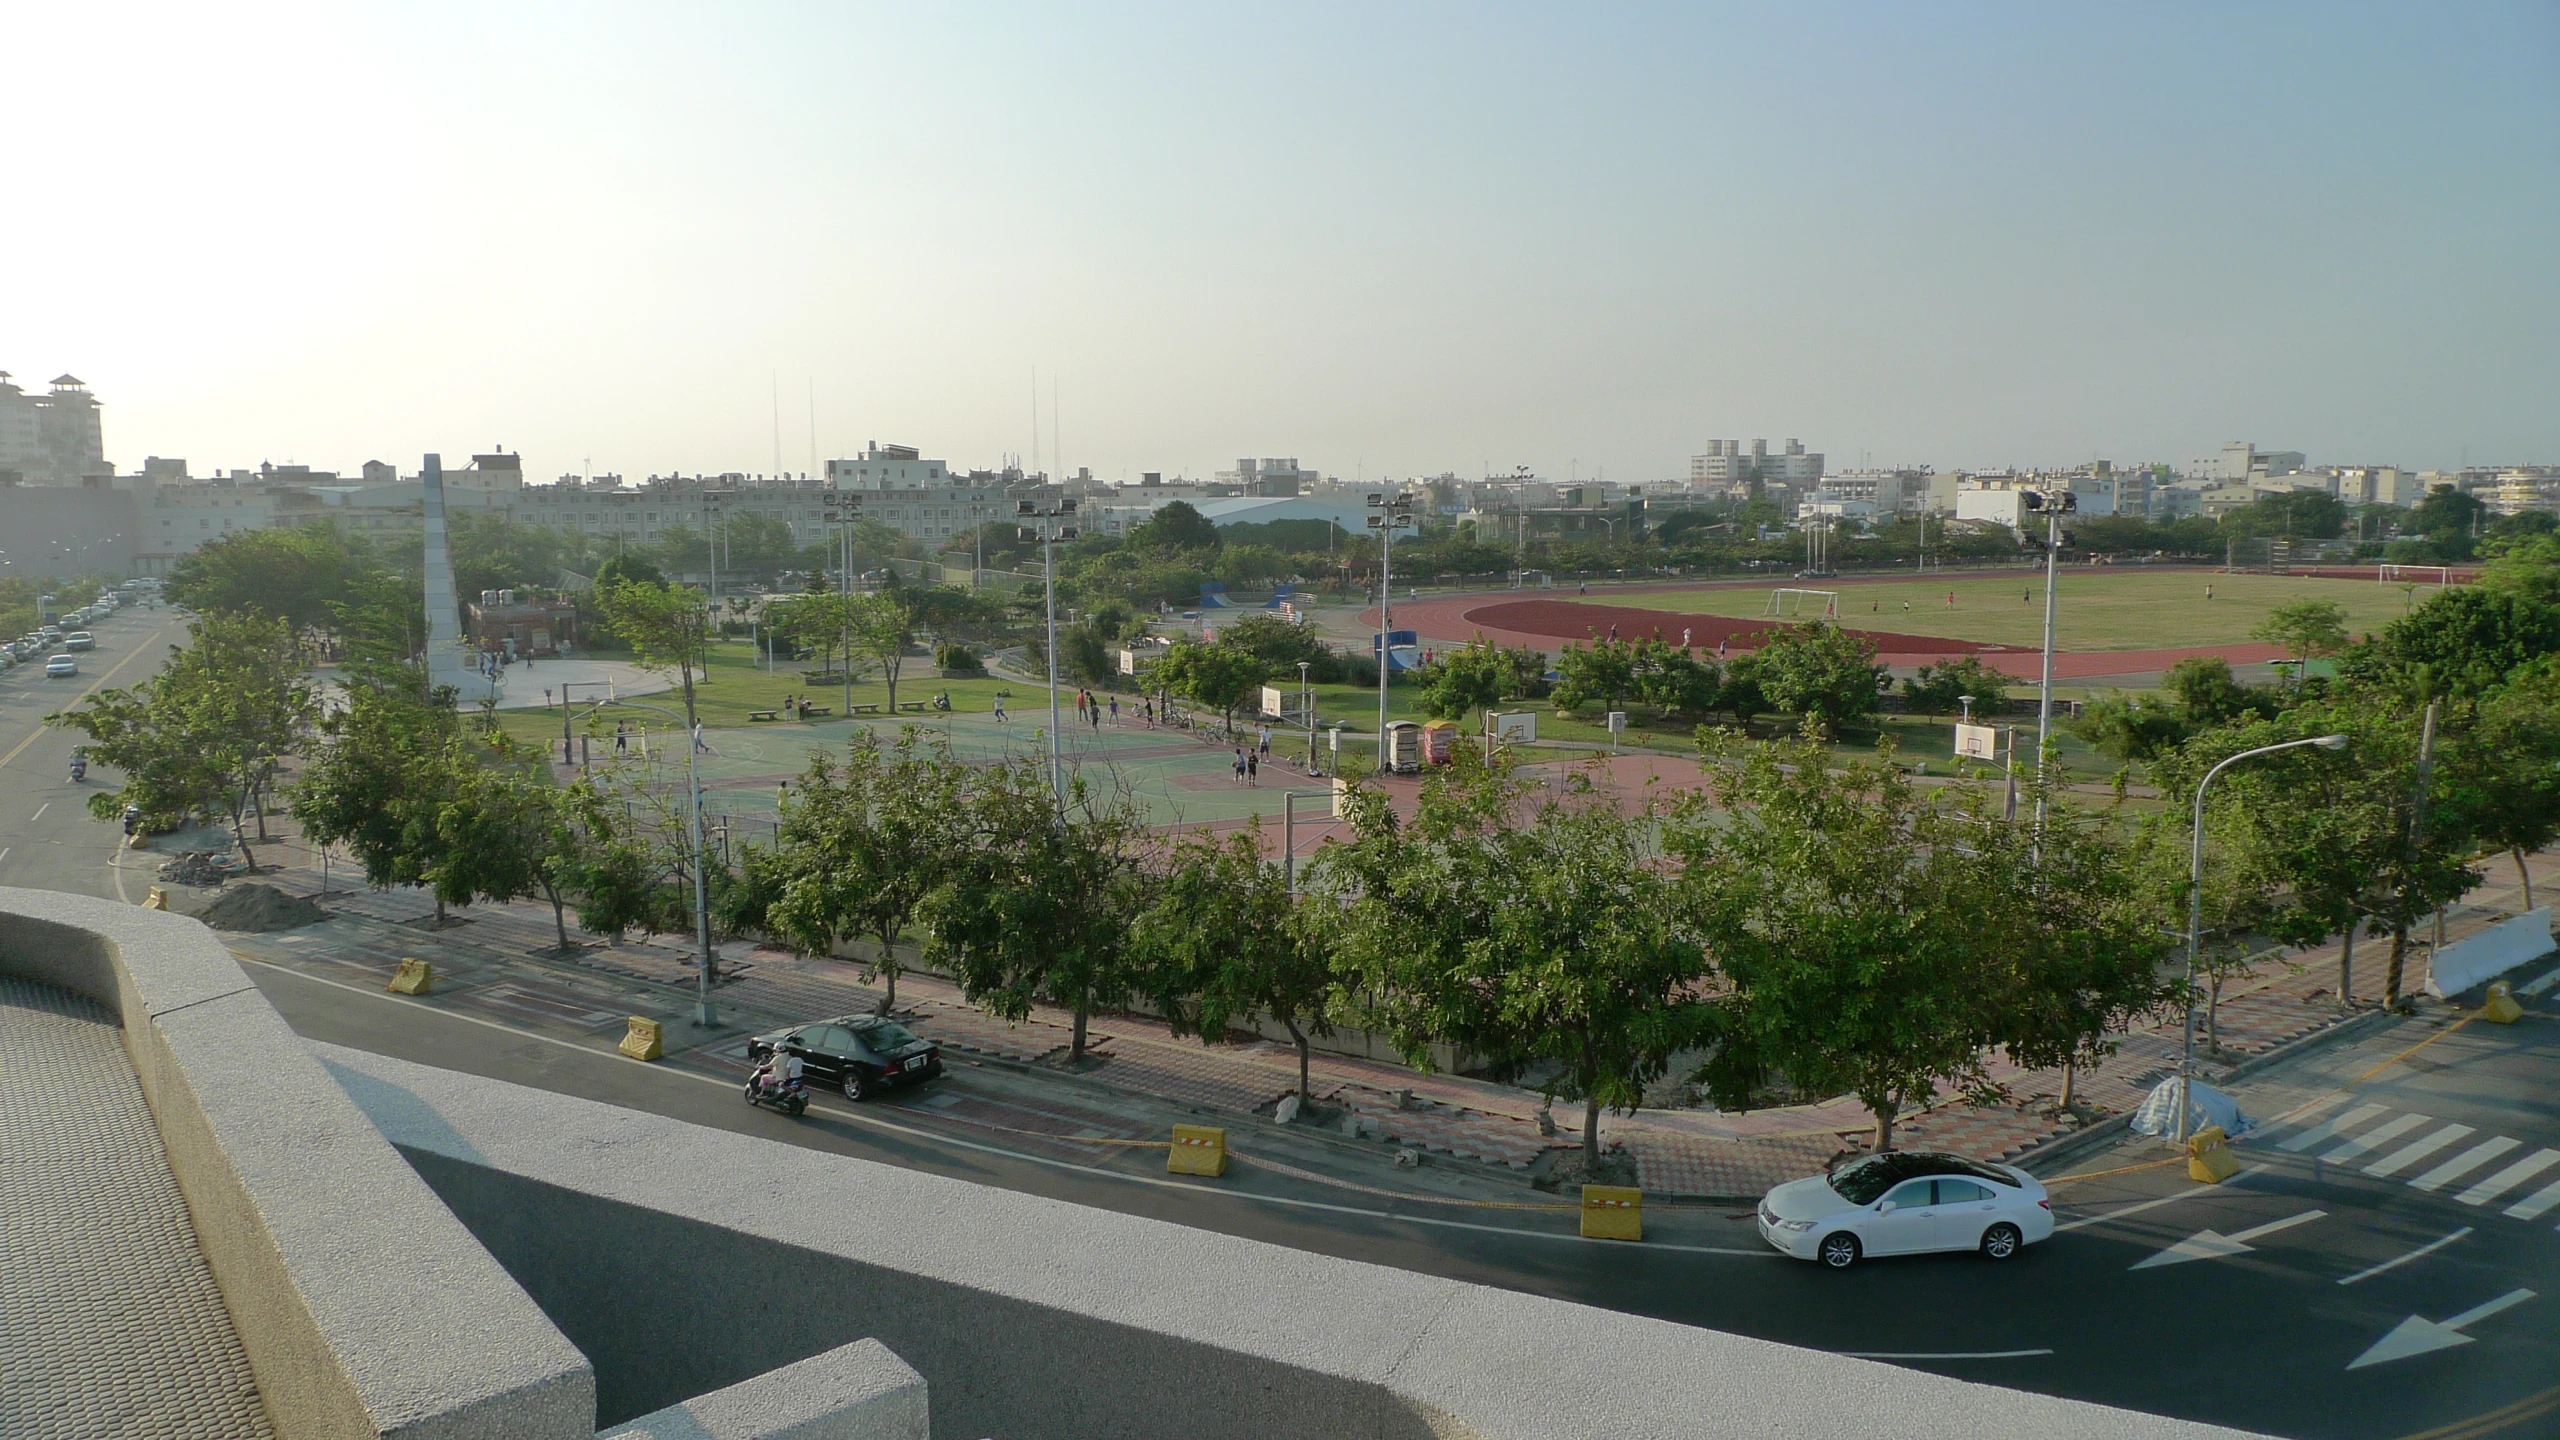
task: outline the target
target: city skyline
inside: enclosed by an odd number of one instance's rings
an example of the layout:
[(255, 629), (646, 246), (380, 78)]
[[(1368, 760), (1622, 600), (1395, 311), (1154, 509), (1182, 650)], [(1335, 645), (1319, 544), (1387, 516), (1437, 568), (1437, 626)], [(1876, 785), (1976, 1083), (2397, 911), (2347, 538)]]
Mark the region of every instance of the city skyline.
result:
[[(2329, 463), (2526, 463), (2559, 455), (2557, 321), (2560, 13), (2520, 4), (2442, 13), (2306, 6), (2079, 15), (2000, 7), (1925, 13), (1303, 11), (1277, 17), (963, 8), (921, 17), (600, 9), (266, 10), (239, 19), (144, 7), (32, 13), (16, 23), (55, 63), (3, 101), (46, 207), (0, 237), (6, 273), (78, 278), (11, 286), (0, 313), (13, 370), (85, 377), (105, 405), (108, 456), (180, 455), (204, 470), (296, 461), (330, 469), (508, 444), (534, 473), (800, 471), (894, 440), (977, 467), (1038, 454), (1040, 469), (1209, 474), (1243, 454), (1294, 454), (1344, 477), (1510, 471), (1670, 479), (1713, 439), (1801, 436), (1833, 464), (2038, 465), (2184, 459), (2247, 438)], [(118, 103), (85, 99), (111, 54)]]

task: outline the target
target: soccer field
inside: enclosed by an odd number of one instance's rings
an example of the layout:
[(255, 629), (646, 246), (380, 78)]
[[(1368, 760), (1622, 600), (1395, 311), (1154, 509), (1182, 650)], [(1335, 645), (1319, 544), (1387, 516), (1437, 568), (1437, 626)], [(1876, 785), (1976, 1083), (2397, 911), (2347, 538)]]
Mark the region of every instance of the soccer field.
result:
[[(2377, 630), (2438, 588), (2423, 584), (2412, 591), (2375, 581), (2087, 566), (2064, 568), (2059, 577), (2057, 648), (2069, 651), (2131, 650), (2241, 642), (2277, 606), (2310, 597), (2331, 600), (2345, 609), (2351, 636)], [(1995, 578), (1865, 579), (1784, 582), (1839, 590), (1843, 626), (2032, 648), (2041, 643), (2043, 575), (2021, 571)], [(1778, 581), (1765, 586), (1627, 592), (1559, 599), (1737, 618), (1762, 618)], [(1813, 616), (1812, 600), (1798, 618)]]

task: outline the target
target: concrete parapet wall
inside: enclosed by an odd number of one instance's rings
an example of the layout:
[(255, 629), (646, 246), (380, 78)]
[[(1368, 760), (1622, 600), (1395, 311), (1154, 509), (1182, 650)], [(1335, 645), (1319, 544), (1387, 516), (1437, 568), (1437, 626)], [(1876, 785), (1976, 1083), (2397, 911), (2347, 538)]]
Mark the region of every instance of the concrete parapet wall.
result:
[(196, 1231), (278, 1434), (285, 1440), (587, 1439), (594, 1431), (594, 1374), (582, 1356), (404, 1162), (277, 1015), (212, 932), (195, 920), (80, 896), (0, 887), (0, 970), (87, 995), (118, 1011), (131, 1059)]
[(615, 1427), (599, 1440), (930, 1440), (926, 1384), (922, 1377), (876, 1340), (864, 1338)]
[(598, 1363), (601, 1410), (632, 1415), (862, 1336), (877, 1337), (930, 1382), (935, 1435), (1192, 1440), (1296, 1434), (1424, 1440), (1631, 1440), (1702, 1436), (1837, 1440), (2105, 1435), (2114, 1440), (2195, 1440), (2239, 1432), (1977, 1384), (1737, 1336), (1285, 1248), (791, 1146), (331, 1046), (314, 1046), (358, 1103)]

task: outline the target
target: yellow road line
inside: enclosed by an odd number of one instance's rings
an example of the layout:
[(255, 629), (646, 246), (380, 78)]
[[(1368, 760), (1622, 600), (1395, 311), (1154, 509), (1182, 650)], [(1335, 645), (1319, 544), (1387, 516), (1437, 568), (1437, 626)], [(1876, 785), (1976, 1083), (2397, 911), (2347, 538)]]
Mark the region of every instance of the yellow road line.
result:
[[(65, 709), (73, 708), (84, 702), (141, 654), (143, 649), (167, 631), (165, 626), (147, 637), (114, 667), (102, 675), (77, 697)], [(5, 755), (0, 755), (0, 767), (5, 767), (29, 746), (47, 728), (40, 720), (37, 727)]]

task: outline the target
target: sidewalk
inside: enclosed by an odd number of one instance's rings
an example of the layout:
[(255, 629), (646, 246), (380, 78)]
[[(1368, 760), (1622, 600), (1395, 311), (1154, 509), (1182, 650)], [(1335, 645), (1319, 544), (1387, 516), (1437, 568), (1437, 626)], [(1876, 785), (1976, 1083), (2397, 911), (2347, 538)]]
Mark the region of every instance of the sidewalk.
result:
[[(349, 891), (340, 877), (325, 900), (333, 919), (298, 931), (232, 938), (244, 951), (386, 979), (404, 954), (432, 959), (440, 974), (471, 983), (453, 1002), (506, 1020), (617, 1034), (628, 1013), (687, 1014), (696, 975), (690, 936), (604, 942), (571, 929), (580, 949), (561, 957), (547, 904), (482, 905), (452, 912), (468, 923), (433, 932), (417, 924), (435, 909), (424, 891)], [(1319, 1050), (1311, 1066), (1316, 1096), (1347, 1111), (1346, 1131), (1523, 1176), (1546, 1151), (1579, 1146), (1580, 1107), (1557, 1106), (1551, 1135), (1540, 1133), (1538, 1095), (1515, 1087)], [(1602, 1117), (1601, 1138), (1635, 1158), (1645, 1189), (1665, 1195), (1739, 1197), (1814, 1172), (1868, 1144), (1873, 1120), (1853, 1099), (1740, 1114), (1681, 1108)], [(2151, 1086), (2176, 1071), (2180, 1035), (2176, 1022), (2122, 1037), (2120, 1053), (2078, 1077), (2074, 1093), (2088, 1120), (2049, 1114), (2061, 1073), (1991, 1066), (2011, 1101), (1978, 1107), (1952, 1098), (1898, 1120), (1894, 1143), (2008, 1160), (2136, 1106)], [(1289, 1044), (1258, 1039), (1212, 1045), (1175, 1037), (1155, 1018), (1117, 1012), (1094, 1016), (1080, 1081), (1176, 1105), (1263, 1116), (1296, 1085), (1296, 1053)], [(742, 1072), (744, 1035), (806, 1019), (876, 1009), (880, 987), (859, 983), (857, 963), (734, 942), (721, 947), (724, 973), (713, 994), (728, 1024), (697, 1057)], [(2200, 1074), (2217, 1081), (2248, 1060), (2337, 1023), (2334, 946), (2269, 961), (2226, 985), (2220, 1008), (2221, 1052), (2206, 1054), (2199, 1021)], [(898, 982), (899, 1015), (955, 1053), (1037, 1073), (1064, 1064), (1073, 1016), (1046, 1005), (1010, 1026), (971, 1007), (951, 981), (910, 971)], [(2514, 914), (2520, 903), (2512, 863), (2492, 861), (2484, 884), (2447, 920), (2448, 941)], [(258, 878), (295, 894), (318, 895), (321, 876), (296, 841), (259, 847), (266, 864), (287, 863)], [(2357, 953), (2356, 999), (2378, 1004), (2387, 945), (2366, 940)], [(2537, 892), (2560, 893), (2560, 852), (2532, 857)], [(2413, 943), (2403, 993), (2422, 990), (2427, 952)]]

